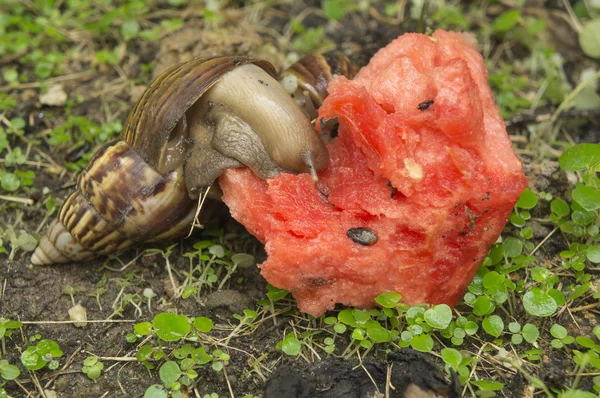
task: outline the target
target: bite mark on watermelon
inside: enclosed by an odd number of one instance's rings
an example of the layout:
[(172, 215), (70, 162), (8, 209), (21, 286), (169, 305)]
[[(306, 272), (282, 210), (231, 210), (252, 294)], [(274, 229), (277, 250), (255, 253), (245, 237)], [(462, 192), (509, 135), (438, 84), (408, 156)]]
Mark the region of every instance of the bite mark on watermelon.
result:
[[(398, 291), (407, 304), (429, 303), (454, 305), (463, 293), (489, 249), (499, 236), (517, 199), (527, 184), (520, 161), (515, 154), (487, 81), (487, 72), (472, 35), (437, 30), (432, 38), (419, 34), (402, 35), (376, 54), (351, 82), (342, 76), (331, 82), (328, 89), (330, 94), (319, 111), (319, 118), (339, 120), (338, 137), (328, 147), (331, 159), (326, 169), (319, 173), (320, 182), (315, 186), (308, 175), (283, 174), (265, 182), (246, 169), (227, 170), (219, 180), (224, 200), (234, 217), (264, 244), (269, 258), (260, 265), (261, 273), (270, 284), (293, 292), (301, 311), (317, 316), (339, 303), (362, 308), (374, 307), (376, 296), (385, 291)], [(376, 243), (365, 245), (354, 240), (348, 230), (361, 227), (376, 233)]]

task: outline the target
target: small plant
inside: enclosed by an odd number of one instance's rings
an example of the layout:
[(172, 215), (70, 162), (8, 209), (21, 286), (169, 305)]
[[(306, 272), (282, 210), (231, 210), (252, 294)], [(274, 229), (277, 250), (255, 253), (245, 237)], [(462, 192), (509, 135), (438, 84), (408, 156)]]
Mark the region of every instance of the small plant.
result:
[(62, 357), (63, 353), (58, 344), (54, 340), (44, 339), (37, 342), (37, 344), (28, 346), (25, 351), (21, 355), (21, 363), (29, 370), (34, 371), (39, 370), (47, 366), (51, 370), (55, 370), (58, 368), (59, 364), (58, 358)]
[(0, 398), (8, 397), (8, 393), (5, 391), (4, 386), (6, 382), (17, 379), (20, 375), (20, 371), (18, 367), (14, 365), (9, 364), (8, 360), (0, 360)]
[(156, 384), (149, 387), (146, 391), (145, 397), (180, 397), (182, 386), (189, 387), (193, 385), (198, 375), (196, 370), (210, 363), (213, 370), (219, 372), (224, 368), (230, 359), (229, 355), (220, 349), (209, 350), (205, 342), (204, 334), (211, 332), (214, 326), (211, 319), (201, 316), (191, 318), (181, 315), (164, 312), (156, 315), (152, 322), (142, 322), (135, 325), (133, 333), (126, 335), (127, 342), (134, 343), (141, 338), (148, 342), (139, 347), (135, 358), (148, 369), (153, 369), (159, 364), (159, 375), (163, 384)]
[(566, 328), (558, 324), (554, 324), (550, 329), (551, 336), (555, 338), (551, 342), (552, 347), (559, 349), (564, 347), (566, 345), (571, 344), (575, 342), (575, 338), (573, 336), (569, 336)]
[[(193, 245), (194, 250), (184, 254), (189, 260), (189, 272), (184, 272), (185, 278), (181, 288), (177, 290), (183, 299), (193, 296), (199, 299), (201, 293), (207, 289), (211, 290), (215, 288), (221, 289), (229, 282), (236, 271), (240, 268), (246, 268), (255, 264), (255, 260), (253, 256), (245, 253), (234, 253), (222, 245), (226, 243), (223, 236), (223, 231), (216, 231), (208, 230), (203, 233), (212, 239), (208, 240), (201, 240)], [(170, 266), (167, 258), (167, 269), (170, 273)], [(243, 239), (243, 236), (233, 236), (233, 238)]]
[(11, 338), (14, 330), (22, 327), (24, 325), (20, 322), (0, 317), (0, 340), (1, 346), (0, 357), (6, 354), (6, 338)]
[(559, 164), (562, 170), (580, 173), (580, 181), (572, 192), (573, 201), (577, 203), (584, 211), (591, 212), (600, 209), (600, 178), (596, 175), (600, 170), (600, 144), (580, 144), (567, 149), (559, 158)]
[(97, 356), (88, 356), (83, 363), (82, 372), (86, 374), (91, 380), (95, 380), (99, 378), (103, 369), (104, 369), (104, 365)]

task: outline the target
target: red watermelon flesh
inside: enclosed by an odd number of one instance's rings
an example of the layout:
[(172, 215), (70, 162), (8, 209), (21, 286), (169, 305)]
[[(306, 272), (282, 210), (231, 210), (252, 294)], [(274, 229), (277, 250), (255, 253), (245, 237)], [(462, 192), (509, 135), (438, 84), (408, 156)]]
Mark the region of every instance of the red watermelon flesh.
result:
[[(363, 308), (373, 307), (375, 296), (387, 291), (399, 291), (405, 303), (455, 304), (471, 280), (490, 247), (497, 239), (527, 181), (513, 149), (487, 81), (487, 73), (473, 38), (469, 35), (437, 30), (431, 38), (421, 34), (405, 34), (377, 53), (352, 81), (340, 76), (329, 85), (329, 96), (319, 111), (319, 117), (325, 119), (337, 118), (339, 122), (338, 136), (328, 147), (331, 159), (326, 169), (319, 173), (320, 182), (315, 186), (308, 175), (283, 174), (265, 182), (246, 169), (227, 170), (219, 181), (232, 215), (264, 244), (269, 258), (260, 265), (261, 273), (269, 283), (292, 292), (301, 311), (318, 316), (338, 303)], [(357, 243), (346, 235), (350, 228), (367, 228), (377, 234), (377, 241), (368, 247)]]

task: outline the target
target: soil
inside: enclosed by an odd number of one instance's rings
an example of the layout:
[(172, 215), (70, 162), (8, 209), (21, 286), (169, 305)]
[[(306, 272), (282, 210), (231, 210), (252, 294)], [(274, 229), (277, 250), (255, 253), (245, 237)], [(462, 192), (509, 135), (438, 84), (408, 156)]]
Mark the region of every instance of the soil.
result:
[[(437, 367), (425, 359), (424, 355), (408, 349), (389, 354), (387, 361), (367, 361), (360, 365), (352, 362), (339, 359), (331, 359), (315, 364), (292, 364), (283, 366), (274, 372), (266, 384), (263, 398), (277, 398), (281, 397), (292, 398), (350, 398), (373, 397), (385, 393), (391, 398), (414, 397), (459, 397), (459, 385), (448, 385), (443, 375)], [(390, 387), (386, 390), (386, 382)]]
[[(38, 334), (55, 340), (65, 352), (58, 371), (39, 372), (40, 382), (50, 398), (53, 390), (61, 397), (141, 397), (147, 387), (160, 382), (157, 372), (149, 373), (139, 362), (122, 359), (135, 354), (136, 345), (127, 342), (125, 336), (132, 332), (134, 323), (151, 320), (157, 312), (171, 311), (193, 316), (208, 316), (215, 322), (215, 336), (226, 338), (237, 321), (231, 316), (253, 306), (256, 301), (265, 297), (266, 285), (255, 267), (238, 270), (224, 290), (209, 289), (198, 302), (192, 299), (173, 299), (164, 259), (157, 255), (138, 257), (142, 249), (136, 248), (114, 258), (46, 267), (35, 267), (30, 264), (30, 253), (21, 252), (11, 261), (0, 259), (0, 316), (27, 322), (22, 334), (18, 332), (6, 342), (7, 359), (11, 364), (19, 363), (20, 352), (28, 345), (27, 337)], [(393, 385), (398, 387), (390, 396), (399, 398), (410, 385), (444, 396), (457, 396), (451, 380), (445, 380), (440, 358), (404, 350), (387, 355), (383, 350), (374, 350), (363, 364), (335, 359), (319, 361), (315, 358), (296, 359), (282, 354), (275, 347), (296, 320), (292, 318), (278, 318), (278, 323), (262, 322), (254, 332), (229, 341), (231, 359), (224, 372), (215, 372), (209, 367), (200, 370), (198, 392), (202, 395), (215, 392), (222, 396), (262, 395), (266, 398), (285, 397), (373, 397), (376, 387), (384, 391), (388, 368)], [(108, 110), (116, 117), (123, 119), (150, 79), (172, 64), (196, 56), (224, 54), (249, 54), (269, 60), (280, 70), (291, 63), (286, 27), (291, 15), (299, 15), (309, 6), (319, 9), (320, 1), (302, 2), (277, 6), (264, 12), (229, 10), (225, 13), (226, 25), (214, 27), (204, 23), (192, 12), (186, 18), (183, 26), (157, 43), (142, 42), (138, 48), (124, 48), (123, 73), (130, 77), (142, 76), (141, 65), (156, 60), (151, 76), (142, 77), (139, 84), (118, 86), (111, 94), (122, 101)], [(413, 31), (417, 28), (409, 23), (391, 24), (372, 16), (349, 15), (339, 23), (330, 23), (317, 12), (308, 12), (303, 22), (306, 27), (325, 26), (327, 37), (343, 52), (359, 65), (364, 65), (376, 51), (405, 31)], [(71, 95), (81, 94), (90, 99), (81, 107), (75, 106), (73, 112), (95, 120), (103, 120), (103, 99), (89, 94), (112, 86), (116, 74), (107, 70), (82, 80), (65, 83), (63, 88)], [(15, 116), (28, 120), (27, 135), (64, 123), (64, 109), (40, 106), (36, 92), (24, 91)], [(538, 163), (523, 156), (532, 188), (562, 195), (566, 192), (568, 181), (553, 162)], [(11, 225), (20, 222), (21, 228), (31, 231), (48, 224), (40, 194), (33, 194), (36, 205), (23, 208), (19, 216), (15, 206), (0, 215), (0, 225)], [(118, 283), (131, 274), (136, 283), (124, 289), (126, 293), (142, 294), (144, 288), (150, 288), (158, 295), (152, 302), (152, 308), (127, 306), (120, 316), (113, 316), (113, 303), (122, 293)], [(68, 195), (77, 175), (59, 171), (39, 172), (33, 187), (40, 191), (47, 186), (61, 201)], [(258, 262), (265, 259), (260, 243), (247, 235), (239, 224), (226, 216), (214, 220), (212, 225), (229, 233), (247, 236), (235, 245), (242, 251), (255, 254)], [(69, 323), (68, 310), (73, 304), (69, 295), (62, 293), (65, 285), (75, 288), (74, 300), (86, 308), (88, 320), (113, 320), (95, 323), (79, 328)], [(558, 350), (553, 350), (559, 357), (545, 358), (539, 377), (551, 385), (560, 386), (565, 370)], [(193, 243), (203, 239), (204, 232), (198, 230), (189, 240), (181, 242), (169, 260), (177, 276), (188, 269), (188, 259), (178, 254), (191, 250)], [(107, 358), (103, 375), (95, 382), (80, 372), (82, 362), (91, 353)], [(34, 385), (23, 372), (19, 386), (8, 384), (8, 392), (17, 398), (37, 394)], [(505, 397), (521, 397), (527, 383), (519, 376), (512, 378), (503, 392)], [(553, 261), (562, 243), (557, 233), (539, 253), (548, 261)], [(594, 140), (598, 132), (598, 125), (589, 124), (575, 140)], [(74, 156), (71, 148), (65, 148), (64, 152), (50, 154), (56, 163), (63, 164), (67, 156)], [(263, 372), (251, 371), (250, 363), (256, 360), (265, 354)], [(576, 320), (589, 329), (595, 325), (595, 317), (588, 319), (578, 312)], [(549, 233), (548, 226), (539, 224), (534, 232), (538, 241)], [(90, 294), (105, 277), (105, 291), (98, 299)], [(69, 73), (81, 72), (85, 67), (70, 66)], [(517, 124), (510, 133), (519, 134), (525, 130)]]

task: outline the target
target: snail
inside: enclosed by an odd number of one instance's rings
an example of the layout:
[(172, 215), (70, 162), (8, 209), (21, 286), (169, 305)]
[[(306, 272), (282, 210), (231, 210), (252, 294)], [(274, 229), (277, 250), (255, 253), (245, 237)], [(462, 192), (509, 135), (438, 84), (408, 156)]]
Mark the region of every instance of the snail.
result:
[(314, 181), (328, 160), (328, 153), (324, 142), (313, 129), (311, 122), (327, 93), (326, 86), (333, 77), (342, 73), (351, 79), (358, 69), (344, 56), (311, 55), (294, 64), (282, 74), (282, 80), (294, 76), (297, 84), (292, 97), (276, 79), (275, 69), (270, 63), (249, 57), (227, 56), (194, 59), (171, 67), (153, 81), (129, 114), (121, 136), (100, 148), (78, 178), (77, 189), (65, 201), (57, 217), (50, 225), (31, 258), (32, 264), (41, 265), (83, 260), (122, 251), (137, 243), (166, 240), (179, 236), (188, 231), (195, 217), (198, 202), (225, 169), (247, 166), (261, 179), (271, 178), (280, 173), (310, 173)]

